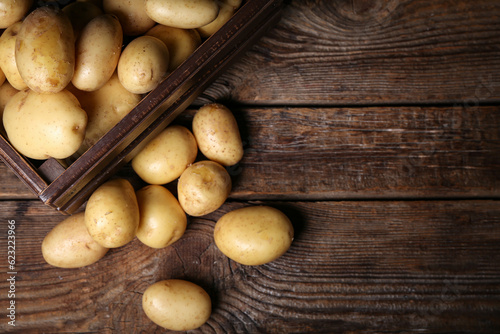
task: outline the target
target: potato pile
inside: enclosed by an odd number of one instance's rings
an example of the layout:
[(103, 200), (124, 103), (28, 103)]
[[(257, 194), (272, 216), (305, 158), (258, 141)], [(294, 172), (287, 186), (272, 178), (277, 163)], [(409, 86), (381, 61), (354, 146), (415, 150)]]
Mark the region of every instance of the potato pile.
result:
[[(217, 30), (241, 4), (241, 0), (151, 0), (123, 1), (104, 0), (98, 5), (89, 1), (73, 2), (60, 10), (52, 7), (39, 7), (22, 19), (28, 9), (16, 20), (7, 26), (0, 39), (0, 79), (6, 81), (0, 88), (0, 103), (5, 130), (12, 145), (21, 153), (32, 159), (65, 158), (83, 153), (137, 104), (141, 98), (189, 56), (205, 38)], [(214, 212), (223, 205), (231, 193), (232, 183), (228, 168), (240, 162), (244, 154), (242, 141), (236, 120), (230, 109), (218, 102), (202, 106), (196, 111), (190, 127), (177, 124), (170, 125), (148, 143), (131, 161), (132, 170), (148, 185), (136, 190), (126, 178), (114, 178), (104, 183), (90, 196), (83, 211), (73, 214), (54, 227), (43, 239), (41, 247), (43, 258), (51, 265), (63, 268), (79, 268), (95, 263), (104, 257), (109, 249), (123, 247), (136, 238), (149, 248), (160, 249), (170, 246), (184, 236), (189, 216), (198, 217)], [(243, 265), (261, 265), (275, 260), (288, 250), (293, 240), (294, 230), (289, 218), (279, 210), (268, 206), (249, 206), (224, 214), (214, 226), (214, 243), (224, 255)], [(170, 279), (154, 283), (143, 292), (142, 306), (145, 313), (155, 324), (171, 330), (188, 330), (197, 328), (207, 321), (212, 311), (210, 296), (202, 287), (184, 280)], [(136, 36), (123, 48), (125, 36)], [(177, 185), (175, 196), (166, 185)], [(25, 1), (24, 6), (31, 7), (31, 1)]]
[(241, 0), (142, 0), (124, 1), (114, 0), (61, 2), (59, 7), (55, 1), (38, 1), (35, 7), (33, 0), (0, 0), (0, 29), (5, 29), (0, 36), (0, 91), (18, 91), (20, 95), (13, 99), (10, 93), (0, 95), (0, 115), (2, 119), (4, 133), (15, 149), (30, 159), (43, 160), (50, 158), (72, 161), (88, 149), (137, 105), (139, 101), (192, 54), (203, 41), (221, 27), (241, 5)]

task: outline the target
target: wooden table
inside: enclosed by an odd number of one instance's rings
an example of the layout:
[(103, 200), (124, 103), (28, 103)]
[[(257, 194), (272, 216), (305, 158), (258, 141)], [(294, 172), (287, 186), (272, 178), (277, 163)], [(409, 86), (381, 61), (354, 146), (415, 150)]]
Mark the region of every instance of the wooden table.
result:
[[(59, 269), (44, 263), (40, 249), (41, 240), (63, 217), (39, 202), (4, 164), (0, 164), (1, 255), (0, 268), (0, 332), (39, 333), (71, 332), (114, 333), (164, 333), (146, 318), (141, 308), (141, 296), (146, 287), (159, 279), (182, 278), (196, 282), (208, 290), (213, 300), (213, 313), (207, 324), (192, 333), (281, 333), (429, 332), (499, 333), (500, 327), (500, 0), (390, 0), (384, 1), (292, 0), (285, 3), (281, 22), (213, 84), (197, 102), (218, 101), (231, 107), (238, 120), (245, 143), (245, 156), (240, 165), (229, 170), (235, 183), (230, 199), (216, 212), (201, 218), (191, 218), (185, 236), (171, 247), (153, 251), (136, 240), (119, 249), (112, 249), (99, 263), (80, 269)], [(222, 214), (239, 207), (263, 203), (282, 209), (292, 220), (297, 234), (290, 250), (275, 262), (255, 267), (239, 265), (225, 258), (213, 243), (213, 225)], [(9, 274), (7, 246), (9, 223), (15, 221), (15, 275)], [(9, 304), (15, 302), (15, 327), (8, 325)], [(123, 176), (136, 180), (130, 168), (123, 169)], [(190, 120), (192, 109), (179, 117), (181, 122)]]

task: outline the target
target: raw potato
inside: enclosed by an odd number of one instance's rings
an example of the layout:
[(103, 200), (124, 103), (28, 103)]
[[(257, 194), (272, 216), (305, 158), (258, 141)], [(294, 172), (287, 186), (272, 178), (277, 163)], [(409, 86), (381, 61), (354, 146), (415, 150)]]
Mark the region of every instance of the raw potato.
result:
[(120, 81), (125, 88), (131, 92), (139, 94), (143, 94), (148, 92), (155, 88), (159, 83), (168, 74), (169, 60), (169, 52), (165, 44), (157, 38), (152, 36), (142, 36), (134, 38), (125, 48), (119, 60), (117, 70)]
[(146, 145), (133, 159), (131, 164), (135, 172), (146, 182), (150, 184), (166, 184), (180, 177), (187, 167), (195, 161), (198, 151), (197, 144), (194, 136), (189, 129), (180, 125), (170, 125)]
[(0, 85), (2, 85), (5, 81), (6, 78), (4, 73), (2, 69), (0, 67)]
[(46, 262), (51, 265), (62, 268), (78, 268), (90, 265), (104, 257), (108, 250), (108, 248), (103, 247), (94, 241), (86, 229), (84, 218), (84, 212), (80, 212), (68, 217), (53, 228), (44, 238), (41, 246), (42, 254)]
[(90, 234), (94, 240), (102, 246), (108, 248), (115, 248), (123, 246), (134, 239), (139, 223), (139, 210), (136, 195), (133, 187), (128, 180), (122, 179), (114, 179), (104, 183), (98, 188), (94, 192), (90, 197), (85, 208), (85, 224)]
[(176, 331), (186, 331), (198, 328), (208, 320), (211, 314), (211, 299), (207, 292), (199, 286), (191, 282), (177, 279), (170, 279), (157, 282), (149, 286), (144, 292), (142, 300), (142, 307), (148, 318), (158, 325), (166, 329)]
[(21, 20), (30, 8), (33, 2), (32, 0), (0, 0), (0, 29), (4, 29), (8, 27), (16, 22)]
[(228, 173), (224, 167), (217, 163), (212, 161), (199, 161), (186, 169), (182, 174), (178, 182), (178, 196), (179, 202), (186, 213), (192, 216), (202, 216), (217, 210), (225, 201), (229, 195), (231, 190), (231, 179)]
[(83, 142), (87, 121), (87, 115), (74, 95), (67, 90), (63, 90), (57, 93), (45, 94), (26, 89), (13, 96), (7, 104), (4, 110), (3, 120), (4, 126), (11, 144), (22, 154), (33, 159), (47, 159), (51, 157), (59, 159), (64, 159), (75, 153)]
[(158, 24), (149, 30), (145, 35), (156, 37), (165, 43), (169, 51), (169, 73), (175, 69), (183, 62), (198, 48), (201, 43), (201, 37), (197, 30), (193, 29), (181, 29)]
[(103, 0), (102, 4), (105, 13), (116, 15), (121, 23), (125, 35), (132, 36), (137, 36), (143, 34), (152, 27), (153, 27), (155, 23), (147, 14), (145, 9), (144, 0), (130, 0), (126, 1), (120, 0)]
[(97, 90), (90, 92), (81, 91), (76, 89), (73, 85), (69, 85), (68, 89), (77, 97), (80, 102), (83, 109), (87, 112), (88, 118), (88, 122), (83, 143), (77, 152), (78, 156), (82, 154), (93, 145), (137, 105), (141, 99), (141, 95), (132, 93), (125, 89), (119, 80), (116, 70), (112, 77), (104, 86)]
[(197, 31), (200, 33), (201, 37), (208, 38), (222, 27), (234, 14), (236, 12), (236, 8), (230, 5), (225, 4), (221, 2), (219, 13), (216, 19), (210, 23), (204, 26), (198, 28)]
[(237, 122), (230, 110), (226, 107), (220, 104), (213, 103), (205, 105), (198, 110), (193, 119), (192, 123), (193, 133), (198, 143), (200, 151), (209, 159), (217, 162), (225, 166), (231, 166), (239, 162), (243, 156), (243, 147)]
[(74, 2), (67, 5), (62, 9), (69, 19), (72, 24), (75, 40), (78, 40), (82, 30), (87, 24), (89, 22), (96, 17), (103, 14), (103, 12), (101, 8), (90, 2), (85, 2), (77, 1), (79, 2)]
[(186, 230), (187, 222), (187, 218), (178, 201), (171, 192), (162, 186), (158, 185), (149, 185), (137, 191), (136, 195), (138, 200), (140, 215), (140, 222), (136, 235), (139, 240), (146, 245), (153, 248), (163, 248), (168, 246), (180, 239)]
[(186, 0), (182, 1), (176, 0), (145, 0), (145, 8), (147, 13), (152, 19), (158, 23), (168, 26), (185, 29), (199, 28), (215, 20), (219, 11), (219, 6), (215, 0)]
[(285, 253), (289, 248), (293, 240), (294, 230), (289, 218), (279, 210), (268, 206), (252, 206), (234, 210), (221, 217), (217, 222), (214, 229), (214, 240), (216, 245), (223, 254), (235, 261), (244, 265), (260, 265), (273, 261)]
[(105, 14), (92, 19), (85, 27), (82, 31), (81, 35), (76, 44), (76, 52), (75, 69), (72, 81), (73, 85), (80, 90), (89, 91), (93, 91), (102, 87), (112, 76), (117, 66), (121, 51), (123, 40), (123, 32), (119, 21), (116, 16)]
[(15, 51), (16, 39), (21, 27), (22, 23), (21, 21), (15, 23), (10, 26), (4, 31), (0, 37), (0, 66), (5, 74), (6, 78), (14, 88), (18, 90), (22, 90), (28, 87), (22, 78), (19, 72), (16, 61), (15, 55)]
[(37, 92), (46, 93), (55, 93), (59, 92), (65, 88), (71, 80), (73, 76), (75, 63), (75, 42), (72, 25), (68, 18), (61, 10), (51, 7), (39, 7), (29, 14), (23, 22), (16, 39), (16, 44), (15, 55), (17, 67), (22, 78), (29, 88)]
[[(8, 81), (5, 81), (0, 87), (0, 120), (3, 119), (3, 114), (5, 107), (12, 97), (19, 92), (19, 91), (12, 87)], [(4, 132), (3, 126), (3, 122), (0, 122), (0, 130)]]

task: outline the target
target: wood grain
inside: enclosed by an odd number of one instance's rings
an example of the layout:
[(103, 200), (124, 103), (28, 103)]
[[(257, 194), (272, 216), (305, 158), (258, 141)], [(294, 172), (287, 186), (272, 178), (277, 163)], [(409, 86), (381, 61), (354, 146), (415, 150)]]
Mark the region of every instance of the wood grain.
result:
[(206, 99), (223, 100), (247, 104), (325, 105), (443, 103), (475, 105), (500, 101), (500, 15), (500, 2), (487, 0), (474, 1), (460, 0), (435, 1), (431, 0), (371, 1), (292, 0), (287, 2), (281, 22), (244, 57), (205, 92)]
[[(141, 310), (141, 294), (150, 283), (167, 278), (182, 278), (191, 280), (205, 287), (213, 299), (213, 314), (209, 321), (195, 333), (289, 333), (308, 332), (323, 333), (371, 330), (378, 331), (398, 331), (412, 328), (424, 332), (493, 332), (500, 324), (497, 315), (500, 309), (500, 208), (498, 201), (375, 201), (354, 202), (266, 202), (290, 216), (297, 233), (289, 251), (279, 259), (266, 265), (252, 267), (239, 265), (225, 258), (215, 246), (212, 235), (215, 221), (226, 212), (247, 205), (257, 205), (261, 202), (227, 203), (217, 212), (202, 218), (191, 219), (185, 236), (171, 247), (161, 250), (150, 249), (136, 240), (122, 248), (111, 250), (99, 263), (80, 269), (58, 269), (45, 263), (39, 251), (43, 236), (62, 218), (38, 202), (3, 202), (3, 220), (16, 219), (16, 282), (17, 330), (24, 333), (40, 333), (44, 332), (155, 333), (164, 332), (149, 321)], [(5, 242), (7, 227), (1, 224), (0, 239)], [(1, 291), (8, 291), (6, 279), (1, 279)], [(0, 305), (7, 305), (6, 293), (0, 295)], [(0, 266), (3, 277), (8, 270), (4, 260)], [(0, 331), (7, 330), (6, 320), (2, 319)]]

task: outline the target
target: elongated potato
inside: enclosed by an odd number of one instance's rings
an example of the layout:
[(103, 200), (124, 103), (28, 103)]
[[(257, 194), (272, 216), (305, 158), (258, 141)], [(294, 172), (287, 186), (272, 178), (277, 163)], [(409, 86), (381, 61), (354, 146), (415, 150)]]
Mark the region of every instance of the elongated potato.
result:
[(210, 36), (220, 29), (234, 14), (236, 10), (236, 8), (230, 5), (221, 2), (219, 12), (217, 18), (208, 24), (198, 28), (197, 29), (201, 36), (202, 37), (206, 38)]
[(0, 29), (4, 29), (8, 27), (16, 22), (21, 20), (30, 8), (33, 2), (32, 0), (0, 0)]
[(62, 268), (78, 268), (90, 265), (101, 259), (108, 252), (108, 248), (103, 247), (94, 241), (88, 232), (85, 225), (84, 212), (80, 212), (70, 216), (58, 224), (44, 237), (41, 247), (43, 257), (48, 264)]
[(10, 26), (4, 31), (0, 37), (0, 66), (4, 73), (6, 78), (12, 86), (18, 90), (22, 90), (28, 87), (21, 76), (18, 69), (15, 56), (16, 40), (17, 36), (19, 33), (22, 23), (21, 21), (15, 23)]
[(231, 166), (239, 162), (242, 158), (244, 153), (243, 146), (238, 127), (235, 117), (229, 109), (223, 105), (215, 103), (202, 106), (195, 115), (192, 123), (193, 133), (199, 146), (200, 151), (209, 159), (217, 162), (225, 166)]
[(73, 76), (75, 63), (75, 43), (72, 25), (68, 18), (62, 11), (52, 7), (39, 7), (29, 14), (23, 22), (16, 39), (16, 46), (15, 53), (16, 63), (20, 74), (24, 81), (30, 89), (40, 93), (55, 93), (59, 92), (65, 88), (71, 80)]
[(75, 39), (77, 41), (81, 33), (81, 32), (87, 24), (89, 22), (94, 18), (98, 16), (104, 14), (101, 8), (91, 2), (87, 2), (77, 1), (78, 2), (73, 2), (63, 7), (63, 11), (68, 17), (72, 23)]
[(121, 25), (116, 16), (105, 14), (92, 19), (83, 29), (76, 45), (76, 52), (75, 69), (72, 81), (73, 85), (80, 90), (89, 91), (93, 91), (102, 87), (111, 77), (115, 71), (120, 57), (123, 40), (123, 33)]
[(164, 25), (178, 28), (189, 29), (197, 28), (205, 25), (216, 19), (219, 11), (219, 6), (215, 0), (186, 0), (182, 1), (176, 0), (145, 0), (145, 5), (146, 13), (156, 22)]
[(134, 239), (139, 223), (139, 210), (134, 188), (127, 179), (114, 179), (104, 183), (98, 188), (94, 192), (90, 197), (85, 208), (85, 224), (89, 233), (96, 242), (106, 248), (114, 248), (123, 246)]
[(22, 154), (33, 159), (46, 159), (51, 157), (62, 159), (69, 157), (78, 150), (82, 143), (87, 123), (87, 115), (74, 95), (67, 90), (63, 90), (57, 93), (45, 94), (26, 89), (19, 92), (11, 98), (4, 110), (3, 121), (10, 143)]

